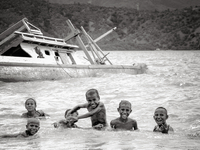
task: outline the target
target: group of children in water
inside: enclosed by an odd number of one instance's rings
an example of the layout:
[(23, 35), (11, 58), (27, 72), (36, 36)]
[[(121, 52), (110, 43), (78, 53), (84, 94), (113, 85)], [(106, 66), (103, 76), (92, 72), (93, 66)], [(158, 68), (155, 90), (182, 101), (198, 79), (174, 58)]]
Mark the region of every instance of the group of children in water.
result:
[[(75, 123), (80, 119), (82, 119), (90, 117), (91, 119), (92, 126), (94, 129), (101, 130), (106, 129), (108, 126), (106, 118), (106, 110), (104, 104), (100, 101), (100, 97), (98, 91), (95, 89), (91, 89), (86, 92), (86, 98), (87, 102), (88, 103), (80, 104), (71, 109), (67, 109), (64, 116), (66, 118), (64, 119), (54, 123), (53, 124), (55, 128), (61, 127), (68, 128), (79, 128)], [(49, 116), (50, 115), (46, 114), (42, 111), (40, 111), (36, 110), (36, 101), (32, 98), (30, 98), (26, 100), (25, 104), (25, 108), (26, 108), (28, 112), (21, 115), (23, 116), (21, 117), (28, 118), (26, 128), (27, 130), (21, 133), (14, 134), (0, 135), (0, 137), (4, 138), (9, 137), (28, 137), (33, 135), (37, 133), (40, 128), (40, 122), (37, 118)], [(122, 100), (119, 104), (119, 108), (117, 109), (119, 113), (120, 116), (110, 122), (110, 127), (114, 130), (139, 130), (137, 125), (137, 121), (133, 119), (129, 118), (129, 116), (132, 111), (130, 102), (126, 100)], [(164, 133), (173, 132), (173, 128), (165, 122), (168, 118), (167, 110), (163, 107), (158, 107), (155, 111), (153, 116), (155, 121), (157, 124), (153, 130), (155, 132), (159, 132)], [(88, 113), (81, 115), (78, 114), (78, 110), (82, 108), (87, 108), (88, 112)]]

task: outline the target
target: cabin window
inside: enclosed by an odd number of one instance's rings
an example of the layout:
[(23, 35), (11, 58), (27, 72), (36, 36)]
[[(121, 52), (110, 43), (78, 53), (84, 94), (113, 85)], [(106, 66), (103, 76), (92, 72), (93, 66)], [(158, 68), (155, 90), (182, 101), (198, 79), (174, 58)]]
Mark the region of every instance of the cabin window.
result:
[(48, 55), (50, 55), (50, 52), (47, 50), (45, 50), (45, 54)]
[(30, 55), (25, 51), (22, 49), (20, 45), (16, 46), (18, 47), (12, 47), (3, 53), (2, 56), (7, 56), (22, 57), (31, 57), (31, 55)]

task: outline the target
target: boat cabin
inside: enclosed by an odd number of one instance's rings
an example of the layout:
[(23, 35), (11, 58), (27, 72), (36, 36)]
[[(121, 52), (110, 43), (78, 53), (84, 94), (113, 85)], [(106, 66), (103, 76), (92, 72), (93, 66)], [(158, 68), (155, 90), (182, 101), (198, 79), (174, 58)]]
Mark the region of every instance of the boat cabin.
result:
[(26, 59), (26, 61), (33, 59), (42, 60), (42, 62), (46, 62), (56, 64), (54, 63), (65, 64), (76, 64), (73, 54), (78, 47), (79, 46), (68, 44), (64, 41), (64, 39), (55, 38), (44, 36), (40, 29), (29, 23), (26, 18), (17, 23), (1, 34), (0, 35), (0, 55), (9, 57), (10, 59), (14, 59), (21, 58)]

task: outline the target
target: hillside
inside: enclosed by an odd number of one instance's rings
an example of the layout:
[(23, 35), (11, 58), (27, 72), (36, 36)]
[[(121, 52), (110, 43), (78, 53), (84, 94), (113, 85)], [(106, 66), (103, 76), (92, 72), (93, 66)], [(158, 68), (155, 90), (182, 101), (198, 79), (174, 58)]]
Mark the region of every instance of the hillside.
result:
[(190, 7), (182, 9), (159, 11), (156, 10), (152, 11), (147, 10), (143, 11), (138, 11), (135, 9), (130, 8), (102, 7), (89, 4), (69, 4), (63, 5), (48, 3), (47, 1), (39, 0), (20, 0), (16, 1), (8, 0), (1, 0), (0, 11), (0, 33), (21, 19), (25, 17), (32, 23), (41, 29), (47, 35), (62, 38), (66, 37), (70, 32), (70, 31), (66, 23), (66, 19), (70, 19), (74, 26), (80, 29), (82, 25), (85, 29), (94, 39), (114, 27), (118, 29), (98, 43), (101, 48), (105, 50), (143, 50), (150, 49), (154, 50), (157, 48), (163, 49), (184, 50), (200, 49), (200, 7)]
[(51, 3), (66, 4), (78, 4), (76, 3), (85, 4), (91, 4), (97, 6), (110, 7), (114, 7), (121, 8), (119, 7), (132, 8), (142, 10), (154, 10), (163, 11), (168, 9), (172, 10), (176, 9), (180, 9), (192, 6), (200, 6), (200, 1), (198, 0), (47, 0)]

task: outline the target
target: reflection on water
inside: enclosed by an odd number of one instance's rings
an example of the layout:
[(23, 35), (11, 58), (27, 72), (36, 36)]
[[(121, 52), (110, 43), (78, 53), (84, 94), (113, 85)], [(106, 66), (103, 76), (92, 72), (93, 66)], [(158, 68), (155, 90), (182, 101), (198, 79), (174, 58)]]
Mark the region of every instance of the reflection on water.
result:
[[(200, 140), (200, 85), (200, 51), (147, 51), (123, 52), (119, 51), (115, 52), (111, 51), (109, 57), (113, 64), (122, 64), (147, 63), (149, 70), (147, 74), (133, 75), (121, 73), (115, 74), (110, 73), (106, 74), (100, 73), (94, 77), (72, 78), (56, 81), (46, 81), (24, 82), (10, 83), (0, 82), (0, 134), (21, 132), (25, 130), (26, 119), (20, 118), (20, 115), (26, 111), (24, 105), (25, 100), (30, 97), (36, 98), (37, 104), (37, 109), (42, 110), (52, 117), (45, 120), (41, 120), (41, 128), (39, 131), (38, 136), (24, 139), (0, 139), (1, 149), (81, 149), (97, 149), (108, 150), (112, 149), (119, 150), (131, 150), (135, 149), (156, 150), (165, 149), (169, 150), (174, 149), (191, 149), (195, 150), (200, 149), (199, 139)], [(98, 131), (90, 129), (54, 129), (52, 123), (64, 118), (64, 113), (67, 108), (71, 108), (80, 103), (85, 103), (85, 92), (91, 88), (95, 88), (99, 90), (101, 101), (104, 103), (107, 110), (107, 119), (108, 123), (113, 119), (119, 116), (117, 109), (119, 102), (123, 99), (129, 100), (132, 104), (132, 112), (130, 116), (138, 122), (139, 132), (122, 131), (114, 132), (109, 130), (105, 131)], [(159, 106), (163, 106), (167, 108), (170, 117), (167, 121), (175, 130), (175, 134), (165, 135), (151, 132), (155, 125), (153, 118), (154, 109)], [(85, 128), (91, 127), (90, 119), (82, 119), (77, 122), (78, 126)], [(87, 112), (86, 110), (79, 110), (80, 114)]]

